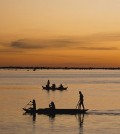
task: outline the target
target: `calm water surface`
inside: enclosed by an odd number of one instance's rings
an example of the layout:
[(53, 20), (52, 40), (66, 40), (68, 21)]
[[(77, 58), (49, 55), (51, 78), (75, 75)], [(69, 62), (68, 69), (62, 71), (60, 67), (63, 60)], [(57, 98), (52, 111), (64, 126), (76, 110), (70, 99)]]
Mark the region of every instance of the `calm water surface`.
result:
[[(1, 106), (0, 115), (0, 134), (62, 134), (60, 133), (66, 134), (119, 134), (120, 130), (120, 70), (38, 70), (34, 71), (30, 70), (29, 71), (25, 70), (0, 70), (0, 108)], [(88, 114), (84, 115), (76, 115), (78, 116), (70, 115), (56, 115), (54, 118), (43, 115), (36, 115), (36, 118), (29, 115), (25, 115), (22, 109), (30, 100), (35, 99), (37, 103), (37, 108), (43, 108), (48, 107), (49, 101), (54, 101), (57, 108), (75, 108), (79, 98), (79, 94), (77, 93), (81, 90), (83, 92), (85, 100), (85, 107), (89, 109)], [(48, 92), (42, 89), (41, 85), (45, 85), (48, 79), (53, 83), (57, 83), (55, 84), (58, 85), (62, 82), (64, 86), (68, 86), (68, 90), (60, 92), (61, 91), (52, 91)]]

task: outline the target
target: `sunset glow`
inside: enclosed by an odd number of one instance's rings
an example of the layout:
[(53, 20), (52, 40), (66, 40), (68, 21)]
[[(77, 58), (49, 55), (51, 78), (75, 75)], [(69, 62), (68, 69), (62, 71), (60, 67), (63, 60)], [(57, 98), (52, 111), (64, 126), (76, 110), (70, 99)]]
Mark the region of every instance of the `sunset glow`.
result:
[(59, 0), (61, 1), (53, 0), (15, 0), (0, 0), (0, 38), (0, 66), (52, 66), (59, 67), (57, 66), (66, 67), (64, 66), (73, 67), (120, 67), (120, 15), (119, 17), (120, 9), (120, 0), (103, 0), (99, 1), (93, 0)]

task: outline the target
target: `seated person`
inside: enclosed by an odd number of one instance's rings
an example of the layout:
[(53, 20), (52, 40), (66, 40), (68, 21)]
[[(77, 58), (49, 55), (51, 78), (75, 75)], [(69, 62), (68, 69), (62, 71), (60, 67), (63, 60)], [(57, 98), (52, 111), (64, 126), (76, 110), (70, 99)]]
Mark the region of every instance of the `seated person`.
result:
[(64, 85), (60, 84), (59, 88), (63, 88), (63, 86)]
[(55, 105), (53, 101), (52, 100), (50, 104), (49, 105), (50, 110), (51, 109), (55, 109)]
[(52, 84), (52, 89), (55, 89), (56, 87), (56, 85), (54, 84)]

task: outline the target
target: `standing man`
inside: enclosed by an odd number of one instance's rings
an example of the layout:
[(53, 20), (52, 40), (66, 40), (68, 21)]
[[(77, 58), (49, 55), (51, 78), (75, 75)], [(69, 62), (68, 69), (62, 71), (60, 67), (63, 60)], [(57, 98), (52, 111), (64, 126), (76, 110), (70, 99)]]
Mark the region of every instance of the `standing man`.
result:
[(46, 85), (46, 89), (49, 90), (50, 88), (50, 80), (48, 80)]
[(83, 107), (83, 111), (85, 109), (84, 106), (84, 102), (83, 104), (84, 98), (84, 97), (81, 91), (79, 91), (80, 98), (79, 99), (78, 109), (81, 109), (81, 105)]
[(32, 102), (31, 100), (27, 105), (33, 106), (28, 108), (31, 110), (36, 111), (36, 102), (34, 98)]
[(36, 101), (33, 99), (32, 103), (34, 111), (35, 109), (36, 111)]
[(47, 81), (47, 86), (50, 87), (50, 80)]

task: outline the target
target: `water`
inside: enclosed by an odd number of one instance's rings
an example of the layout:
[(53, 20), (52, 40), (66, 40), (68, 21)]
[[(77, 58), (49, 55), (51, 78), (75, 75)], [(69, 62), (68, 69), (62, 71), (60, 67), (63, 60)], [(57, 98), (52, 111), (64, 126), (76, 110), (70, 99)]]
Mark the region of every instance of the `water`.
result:
[[(30, 70), (0, 70), (0, 108), (1, 106), (0, 115), (0, 134), (34, 134), (93, 134), (118, 134), (120, 131), (120, 103), (119, 105), (120, 99), (120, 70), (38, 70), (34, 71)], [(72, 115), (57, 115), (53, 118), (49, 117), (45, 115), (36, 115), (36, 118), (29, 115), (24, 115), (22, 109), (30, 100), (35, 99), (37, 103), (37, 108), (41, 108), (48, 107), (49, 101), (54, 101), (57, 108), (75, 108), (79, 98), (79, 91), (83, 92), (85, 100), (85, 107), (89, 109), (88, 114), (84, 115), (76, 115), (78, 116)], [(44, 85), (48, 79), (53, 83), (55, 83), (58, 85), (62, 82), (64, 86), (68, 86), (68, 91), (52, 91), (48, 92), (44, 90), (42, 90), (41, 85)]]

